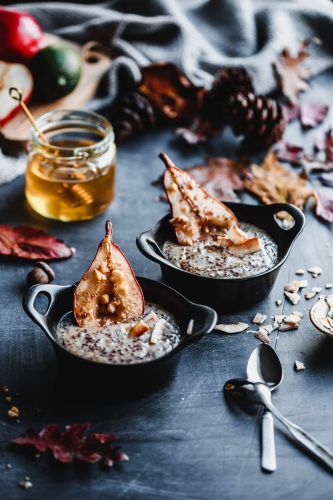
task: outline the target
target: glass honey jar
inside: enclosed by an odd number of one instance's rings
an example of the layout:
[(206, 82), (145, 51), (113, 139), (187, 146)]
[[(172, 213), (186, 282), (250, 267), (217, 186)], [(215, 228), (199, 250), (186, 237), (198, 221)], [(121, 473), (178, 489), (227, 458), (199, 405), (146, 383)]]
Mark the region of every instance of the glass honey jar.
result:
[(29, 153), (26, 174), (26, 185), (25, 192), (28, 203), (38, 214), (48, 218), (64, 221), (75, 221), (92, 219), (105, 210), (114, 197), (115, 191), (115, 167), (116, 149), (113, 130), (111, 124), (103, 117), (93, 112), (70, 110), (57, 110), (44, 114), (36, 120), (37, 127), (41, 133), (40, 137), (34, 129), (29, 147)]

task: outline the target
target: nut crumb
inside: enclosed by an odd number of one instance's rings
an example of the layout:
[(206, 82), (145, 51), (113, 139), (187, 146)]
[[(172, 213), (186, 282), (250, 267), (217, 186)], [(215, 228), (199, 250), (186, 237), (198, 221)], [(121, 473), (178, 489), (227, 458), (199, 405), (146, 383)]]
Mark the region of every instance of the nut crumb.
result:
[(19, 410), (16, 406), (12, 406), (8, 411), (7, 414), (9, 418), (17, 419), (19, 416)]
[(28, 489), (32, 487), (33, 485), (29, 478), (25, 478), (25, 479), (17, 483), (18, 486), (24, 489)]
[(254, 333), (254, 337), (261, 341), (262, 342), (266, 344), (270, 344), (270, 340), (267, 334), (262, 331), (259, 329), (258, 331)]
[(309, 300), (315, 297), (316, 296), (316, 292), (309, 292), (304, 295), (305, 299)]
[(268, 316), (259, 312), (257, 312), (253, 318), (252, 321), (253, 324), (262, 324), (266, 319), (267, 317)]
[(297, 305), (300, 300), (301, 296), (295, 292), (293, 293), (286, 291), (284, 291), (285, 296), (287, 297), (290, 302), (294, 305)]
[(280, 299), (276, 299), (275, 303), (276, 303), (277, 306), (280, 306), (282, 304), (282, 300)]
[(300, 268), (296, 270), (295, 273), (297, 275), (303, 275), (305, 274), (305, 270), (301, 268)]
[(295, 359), (294, 366), (295, 371), (300, 371), (305, 370), (305, 366), (304, 363), (296, 360)]

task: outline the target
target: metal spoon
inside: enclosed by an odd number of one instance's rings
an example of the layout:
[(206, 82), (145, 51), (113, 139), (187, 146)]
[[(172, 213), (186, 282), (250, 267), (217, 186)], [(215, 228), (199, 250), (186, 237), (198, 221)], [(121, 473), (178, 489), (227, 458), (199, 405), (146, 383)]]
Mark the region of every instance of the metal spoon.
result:
[(264, 384), (243, 379), (230, 379), (224, 385), (224, 391), (233, 396), (246, 401), (264, 405), (267, 409), (271, 411), (274, 416), (285, 426), (296, 441), (315, 456), (319, 460), (325, 464), (333, 474), (333, 453), (300, 427), (289, 420), (280, 413), (271, 402), (271, 396), (269, 387)]
[[(255, 382), (260, 382), (266, 384), (271, 391), (278, 387), (281, 383), (283, 379), (283, 369), (280, 361), (274, 349), (266, 344), (260, 344), (255, 348), (251, 354), (247, 364), (247, 378)], [(276, 470), (276, 456), (274, 434), (274, 422), (272, 414), (269, 410), (265, 410), (262, 419), (262, 451), (261, 464), (263, 469), (272, 472)]]

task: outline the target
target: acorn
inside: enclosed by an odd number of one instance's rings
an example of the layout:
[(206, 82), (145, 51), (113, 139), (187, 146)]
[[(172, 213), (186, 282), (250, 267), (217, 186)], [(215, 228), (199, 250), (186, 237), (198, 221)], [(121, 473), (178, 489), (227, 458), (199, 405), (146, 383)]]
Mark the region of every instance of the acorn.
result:
[(46, 263), (42, 261), (37, 261), (32, 269), (28, 273), (26, 278), (27, 282), (30, 286), (36, 284), (47, 284), (55, 279), (55, 274), (52, 268)]

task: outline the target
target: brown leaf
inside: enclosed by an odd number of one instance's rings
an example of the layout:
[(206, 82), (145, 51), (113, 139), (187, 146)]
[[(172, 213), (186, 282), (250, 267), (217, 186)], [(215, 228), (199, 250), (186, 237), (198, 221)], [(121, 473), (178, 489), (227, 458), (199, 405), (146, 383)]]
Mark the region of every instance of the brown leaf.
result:
[(298, 99), (298, 94), (309, 89), (307, 81), (311, 75), (311, 70), (304, 64), (309, 56), (309, 51), (308, 49), (312, 39), (306, 39), (301, 42), (299, 50), (296, 56), (293, 56), (290, 52), (288, 48), (283, 49), (277, 62), (273, 63), (273, 68), (275, 72), (281, 92), (293, 104), (297, 103)]
[(72, 462), (74, 458), (81, 461), (92, 463), (103, 461), (105, 465), (113, 466), (114, 462), (128, 460), (128, 456), (121, 452), (119, 446), (111, 446), (110, 443), (116, 440), (116, 436), (111, 434), (87, 433), (90, 426), (89, 422), (66, 425), (63, 430), (58, 424), (51, 424), (47, 425), (38, 433), (29, 432), (22, 436), (11, 441), (19, 445), (30, 445), (40, 452), (51, 451), (55, 460), (64, 463), (68, 463)]
[(244, 162), (239, 162), (225, 158), (216, 157), (207, 159), (207, 165), (190, 167), (192, 168), (186, 169), (191, 175), (194, 180), (210, 194), (223, 201), (237, 201), (238, 199), (236, 192), (244, 189), (244, 178), (248, 171), (249, 164)]
[(324, 221), (332, 223), (333, 221), (333, 200), (328, 198), (324, 193), (318, 190), (315, 191), (316, 209), (316, 215)]
[(0, 225), (0, 255), (7, 255), (32, 260), (45, 260), (69, 258), (73, 255), (75, 250), (53, 236), (39, 229), (27, 226), (21, 226), (14, 228), (8, 225)]
[(278, 160), (276, 156), (273, 152), (269, 152), (261, 166), (256, 165), (252, 165), (251, 170), (251, 177), (244, 182), (245, 188), (258, 197), (265, 203), (268, 204), (279, 202), (285, 202), (293, 204), (299, 208), (303, 209), (306, 201), (314, 192), (307, 187), (307, 183), (305, 179), (284, 167)]
[(195, 115), (200, 102), (203, 89), (194, 85), (180, 70), (174, 63), (157, 63), (142, 68), (142, 80), (139, 88), (139, 92), (147, 97), (154, 106), (167, 118), (173, 120), (178, 120), (191, 117)]

